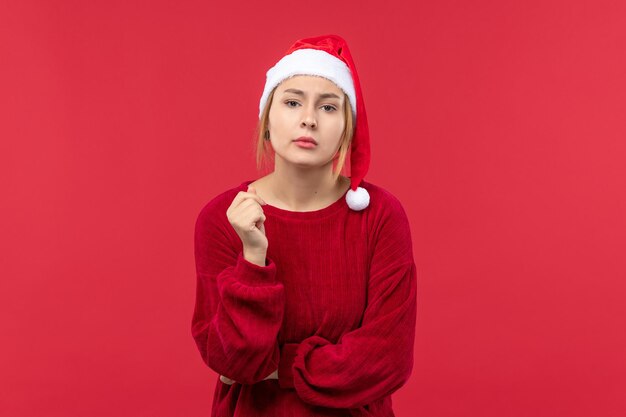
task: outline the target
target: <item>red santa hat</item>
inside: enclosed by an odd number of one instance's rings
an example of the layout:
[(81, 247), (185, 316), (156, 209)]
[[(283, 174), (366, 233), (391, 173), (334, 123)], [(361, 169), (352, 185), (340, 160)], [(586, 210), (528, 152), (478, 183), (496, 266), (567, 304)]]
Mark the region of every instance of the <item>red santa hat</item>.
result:
[(287, 51), (285, 55), (271, 68), (267, 71), (265, 87), (259, 104), (259, 118), (261, 117), (270, 95), (271, 91), (285, 79), (295, 75), (315, 75), (324, 77), (335, 83), (349, 98), (355, 123), (354, 132), (350, 148), (350, 157), (351, 185), (345, 197), (348, 205), (351, 209), (357, 211), (362, 210), (369, 205), (370, 197), (366, 189), (359, 186), (369, 168), (370, 154), (369, 133), (367, 119), (358, 75), (346, 41), (338, 35), (330, 34), (297, 40)]

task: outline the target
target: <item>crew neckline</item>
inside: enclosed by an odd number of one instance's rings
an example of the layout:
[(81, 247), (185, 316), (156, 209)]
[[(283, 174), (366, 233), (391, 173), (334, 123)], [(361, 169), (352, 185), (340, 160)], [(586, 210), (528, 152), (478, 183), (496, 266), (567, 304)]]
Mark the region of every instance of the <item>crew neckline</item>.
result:
[[(261, 206), (265, 212), (271, 214), (282, 217), (301, 219), (315, 219), (325, 217), (342, 209), (348, 208), (346, 198), (347, 190), (338, 200), (323, 208), (311, 211), (291, 211), (267, 204)], [(256, 180), (246, 180), (238, 187), (244, 191), (247, 190), (249, 184)]]

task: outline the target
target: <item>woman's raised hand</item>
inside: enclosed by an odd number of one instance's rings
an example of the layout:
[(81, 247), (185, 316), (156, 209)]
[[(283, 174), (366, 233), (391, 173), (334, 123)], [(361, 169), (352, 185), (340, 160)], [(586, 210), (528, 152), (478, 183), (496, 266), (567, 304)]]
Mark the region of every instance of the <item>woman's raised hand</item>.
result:
[(256, 189), (249, 185), (247, 192), (241, 191), (236, 195), (226, 213), (229, 221), (242, 241), (244, 248), (244, 254), (248, 253), (252, 255), (265, 258), (268, 246), (268, 241), (265, 233), (264, 222), (266, 217), (261, 206), (267, 204), (256, 193)]

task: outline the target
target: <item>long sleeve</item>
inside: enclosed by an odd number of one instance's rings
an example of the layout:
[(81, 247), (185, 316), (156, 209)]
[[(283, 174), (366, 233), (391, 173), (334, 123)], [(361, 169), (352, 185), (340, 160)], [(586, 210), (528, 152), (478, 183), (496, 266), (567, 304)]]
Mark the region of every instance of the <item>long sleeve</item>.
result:
[(265, 266), (260, 266), (246, 260), (243, 256), (241, 245), (233, 244), (232, 236), (226, 228), (231, 227), (225, 215), (225, 208), (217, 205), (214, 200), (201, 211), (195, 224), (194, 245), (197, 277), (195, 306), (191, 326), (192, 334), (204, 362), (215, 372), (243, 384), (253, 384), (262, 380), (277, 369), (280, 355), (277, 337), (284, 315), (285, 294), (283, 284), (276, 279), (276, 265), (272, 259), (266, 257)]
[(281, 355), (278, 371), (279, 385), (284, 388), (293, 388), (304, 402), (314, 405), (337, 408), (355, 408), (372, 403), (394, 392), (404, 385), (412, 372), (417, 300), (416, 267), (413, 257), (409, 223), (404, 210), (399, 201), (393, 197), (389, 205), (383, 208), (384, 212), (376, 226), (375, 241), (369, 269), (367, 304), (360, 327), (343, 335), (336, 345), (317, 334), (305, 339), (300, 343), (288, 343), (281, 346)]

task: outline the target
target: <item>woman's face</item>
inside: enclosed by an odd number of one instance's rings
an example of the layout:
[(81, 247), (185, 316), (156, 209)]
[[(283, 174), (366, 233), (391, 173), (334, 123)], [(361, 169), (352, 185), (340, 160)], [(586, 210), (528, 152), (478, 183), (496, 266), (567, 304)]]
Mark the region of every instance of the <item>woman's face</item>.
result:
[[(269, 113), (268, 128), (270, 132), (271, 143), (276, 155), (291, 163), (302, 166), (322, 166), (331, 162), (337, 153), (345, 124), (344, 111), (344, 93), (337, 85), (325, 78), (307, 75), (297, 75), (285, 80), (276, 88)], [(303, 136), (307, 136), (312, 138), (316, 141), (315, 145), (308, 147), (300, 146), (295, 140)]]

